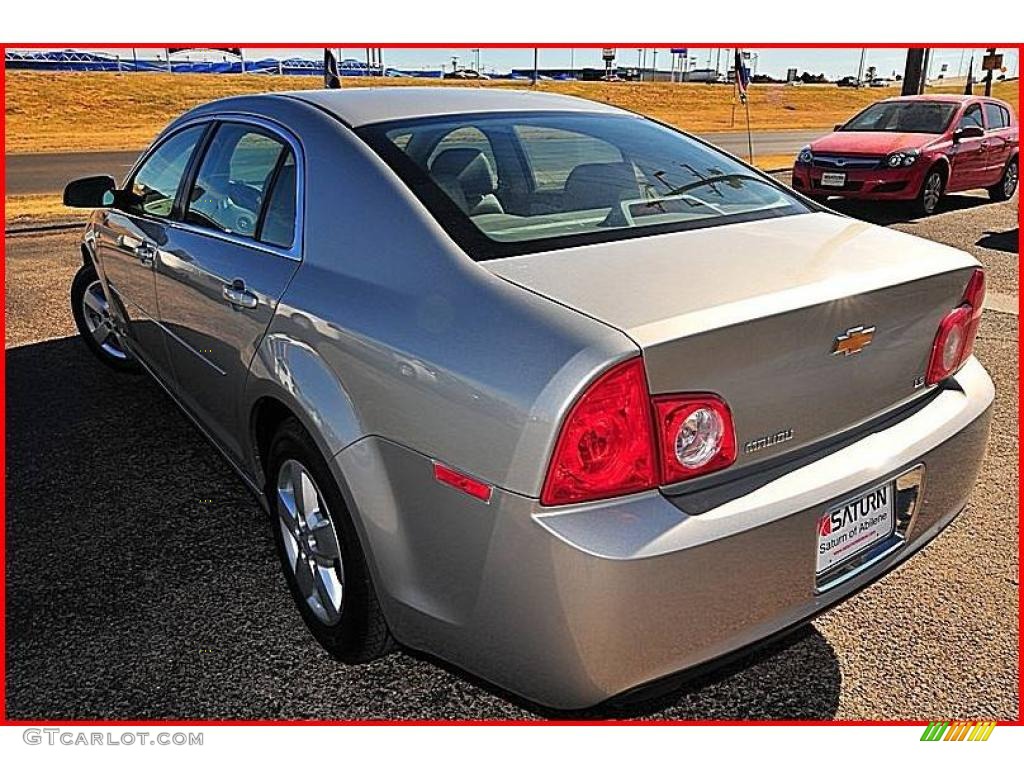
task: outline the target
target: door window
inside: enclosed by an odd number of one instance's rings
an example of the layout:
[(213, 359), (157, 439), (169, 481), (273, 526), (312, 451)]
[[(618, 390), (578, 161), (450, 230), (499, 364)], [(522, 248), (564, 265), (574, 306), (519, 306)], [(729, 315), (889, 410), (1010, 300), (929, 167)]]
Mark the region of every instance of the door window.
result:
[(171, 214), (177, 191), (191, 156), (206, 128), (205, 124), (183, 129), (169, 138), (149, 155), (135, 174), (130, 185), (135, 200), (128, 206), (129, 212), (167, 219)]
[(988, 130), (995, 130), (1007, 127), (1008, 123), (1005, 119), (1006, 115), (1005, 111), (999, 105), (992, 103), (986, 103), (984, 106), (985, 118)]
[(981, 106), (977, 104), (972, 104), (965, 112), (960, 121), (959, 126), (961, 128), (972, 126), (983, 128), (982, 111)]
[[(255, 239), (265, 199), (275, 196), (271, 187), (276, 177), (291, 176), (291, 213), (294, 220), (294, 159), (289, 174), (281, 173), (292, 152), (285, 143), (252, 126), (237, 124), (225, 124), (219, 127), (205, 154), (189, 196), (189, 203), (185, 218), (188, 223), (241, 237)], [(286, 235), (275, 218), (275, 237), (281, 239)], [(285, 203), (279, 199), (276, 209), (279, 215)], [(285, 177), (281, 195), (285, 194), (284, 187), (289, 181)]]

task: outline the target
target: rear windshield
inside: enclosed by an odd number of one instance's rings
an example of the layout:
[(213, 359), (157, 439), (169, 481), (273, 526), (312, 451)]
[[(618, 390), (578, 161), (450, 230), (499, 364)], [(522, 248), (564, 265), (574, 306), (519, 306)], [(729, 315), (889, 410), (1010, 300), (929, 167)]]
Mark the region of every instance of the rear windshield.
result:
[(929, 133), (940, 134), (946, 130), (957, 108), (958, 104), (945, 102), (911, 101), (879, 102), (869, 107), (847, 122), (840, 130), (845, 131)]
[(809, 208), (780, 184), (737, 161), (681, 133), (638, 116), (548, 112), (450, 116), (375, 124), (357, 131), (397, 173), (466, 252), (478, 260), (807, 212)]

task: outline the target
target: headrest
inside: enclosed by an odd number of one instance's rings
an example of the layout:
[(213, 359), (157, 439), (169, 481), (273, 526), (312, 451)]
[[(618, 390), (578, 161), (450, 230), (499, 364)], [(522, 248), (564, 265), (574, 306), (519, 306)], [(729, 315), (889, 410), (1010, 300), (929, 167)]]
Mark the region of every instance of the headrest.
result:
[(630, 162), (615, 162), (613, 163), (587, 163), (576, 166), (570, 173), (566, 180), (563, 197), (563, 210), (582, 210), (615, 206), (622, 200), (640, 196), (634, 168)]
[(439, 153), (430, 165), (430, 174), (436, 178), (446, 177), (456, 179), (467, 197), (482, 196), (493, 193), (495, 189), (495, 179), (489, 160), (481, 150), (473, 148), (450, 148)]

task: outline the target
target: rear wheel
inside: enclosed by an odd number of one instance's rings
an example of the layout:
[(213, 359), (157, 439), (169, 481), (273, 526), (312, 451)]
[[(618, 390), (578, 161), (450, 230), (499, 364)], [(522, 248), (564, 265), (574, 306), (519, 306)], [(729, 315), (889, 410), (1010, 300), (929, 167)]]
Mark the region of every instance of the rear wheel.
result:
[(71, 290), (71, 304), (73, 316), (80, 335), (86, 345), (94, 355), (107, 365), (119, 371), (128, 372), (139, 372), (139, 365), (129, 354), (120, 335), (116, 329), (109, 305), (100, 280), (94, 268), (90, 263), (81, 267), (73, 280)]
[(920, 216), (930, 216), (936, 211), (944, 191), (945, 180), (942, 172), (936, 168), (932, 168), (926, 175), (918, 195), (913, 204), (914, 212)]
[(350, 663), (361, 663), (377, 658), (392, 650), (394, 645), (378, 601), (359, 540), (343, 499), (323, 458), (308, 434), (294, 417), (283, 422), (271, 442), (268, 458), (268, 497), (272, 509), (274, 534), (285, 577), (303, 620), (319, 643), (335, 657)]
[(1019, 177), (1019, 169), (1018, 158), (1014, 157), (1007, 163), (1002, 177), (999, 183), (987, 189), (991, 200), (999, 202), (1005, 201), (1012, 198), (1017, 188)]

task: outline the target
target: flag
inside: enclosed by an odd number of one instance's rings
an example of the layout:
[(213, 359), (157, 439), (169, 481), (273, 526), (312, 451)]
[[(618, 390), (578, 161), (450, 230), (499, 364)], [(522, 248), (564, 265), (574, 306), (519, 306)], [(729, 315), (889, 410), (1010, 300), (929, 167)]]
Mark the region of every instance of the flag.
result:
[(966, 95), (973, 95), (973, 61), (974, 57), (972, 53), (970, 61), (964, 93)]
[(328, 48), (324, 48), (324, 88), (333, 89), (341, 88), (341, 82), (337, 60), (333, 52)]
[(743, 60), (744, 58), (742, 51), (738, 47), (735, 51), (735, 61), (734, 68), (737, 88), (741, 102), (745, 104), (747, 100), (747, 90), (750, 80), (750, 75), (749, 70), (745, 65)]

